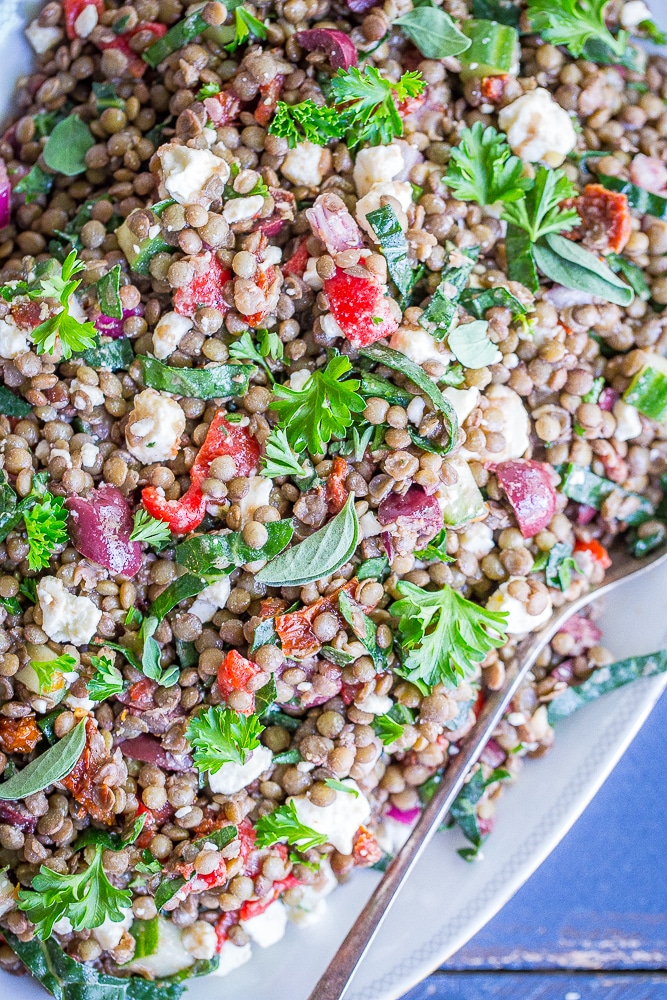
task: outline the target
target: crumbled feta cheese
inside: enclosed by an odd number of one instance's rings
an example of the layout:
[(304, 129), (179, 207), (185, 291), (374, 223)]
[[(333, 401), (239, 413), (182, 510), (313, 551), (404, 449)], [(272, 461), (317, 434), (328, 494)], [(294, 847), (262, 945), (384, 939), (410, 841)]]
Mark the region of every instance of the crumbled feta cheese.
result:
[(530, 615), (524, 603), (508, 594), (508, 586), (515, 581), (525, 581), (526, 577), (519, 577), (515, 576), (500, 585), (488, 600), (486, 605), (487, 609), (496, 612), (506, 612), (508, 616), (506, 627), (508, 634), (523, 634), (534, 631), (547, 622), (552, 612), (552, 604), (550, 596), (547, 605), (543, 612), (537, 615)]
[(158, 915), (158, 943), (156, 951), (150, 955), (130, 961), (125, 967), (129, 973), (136, 973), (151, 979), (163, 979), (193, 965), (195, 960), (186, 950), (182, 941), (181, 931), (169, 920)]
[(403, 847), (414, 827), (416, 820), (412, 823), (404, 823), (390, 816), (385, 816), (376, 833), (376, 838), (379, 845), (385, 852), (393, 857)]
[(352, 853), (354, 836), (360, 826), (369, 818), (371, 811), (368, 801), (354, 780), (347, 779), (342, 783), (358, 792), (357, 797), (348, 792), (336, 791), (335, 798), (331, 804), (323, 807), (315, 805), (306, 795), (295, 796), (287, 800), (294, 803), (299, 821), (327, 837), (329, 842), (341, 853), (348, 855)]
[(196, 959), (203, 960), (211, 960), (216, 953), (217, 937), (214, 927), (205, 921), (199, 920), (182, 930), (182, 940), (184, 948)]
[(317, 271), (317, 258), (313, 257), (309, 257), (303, 276), (303, 280), (313, 291), (320, 291), (323, 287), (323, 280), (319, 275)]
[(197, 597), (188, 612), (197, 616), (202, 623), (210, 621), (218, 610), (224, 608), (230, 595), (231, 585), (229, 576), (225, 576), (203, 590)]
[(368, 213), (381, 207), (383, 198), (390, 198), (393, 202), (399, 204), (396, 212), (396, 204), (393, 205), (400, 225), (403, 229), (407, 229), (407, 218), (406, 213), (412, 201), (412, 186), (407, 182), (391, 181), (373, 185), (367, 193), (356, 204), (355, 213), (357, 221), (375, 242), (379, 241), (366, 217)]
[(53, 924), (53, 931), (59, 935), (66, 935), (72, 932), (73, 928), (69, 917), (63, 916)]
[(25, 28), (25, 35), (36, 54), (43, 54), (56, 45), (63, 39), (63, 32), (60, 28), (53, 26), (48, 26), (44, 27), (40, 26), (36, 18)]
[(153, 331), (153, 352), (156, 358), (161, 360), (166, 358), (174, 352), (185, 335), (193, 326), (193, 320), (176, 312), (168, 312), (160, 318)]
[(299, 369), (291, 373), (289, 380), (289, 387), (295, 391), (301, 391), (310, 378), (312, 374), (308, 368), (302, 368), (304, 369)]
[(72, 462), (69, 450), (62, 448), (50, 448), (49, 460), (59, 457), (65, 462), (67, 468), (72, 468)]
[(326, 905), (325, 898), (338, 886), (338, 882), (332, 870), (328, 860), (325, 856), (321, 862), (320, 867), (314, 882), (301, 887), (301, 896), (298, 903), (294, 906), (288, 906), (288, 918), (294, 923), (300, 926), (308, 926), (320, 919), (326, 911)]
[(401, 327), (391, 336), (390, 343), (391, 348), (398, 351), (411, 360), (418, 364), (422, 364), (427, 361), (434, 360), (446, 365), (446, 358), (438, 349), (437, 344), (432, 336), (422, 329), (408, 329)]
[(617, 422), (614, 437), (619, 441), (626, 441), (631, 440), (639, 436), (643, 430), (640, 417), (636, 408), (620, 399), (615, 402), (613, 409), (613, 414)]
[(253, 196), (235, 198), (228, 200), (224, 206), (222, 214), (226, 221), (231, 224), (252, 219), (259, 214), (262, 209), (264, 202), (264, 197), (261, 195), (251, 195)]
[(3, 870), (0, 874), (0, 916), (1, 916), (13, 909), (16, 903), (15, 896), (15, 887)]
[(416, 426), (420, 424), (425, 408), (425, 402), (422, 396), (414, 396), (406, 408), (406, 412), (409, 422)]
[(134, 407), (130, 414), (125, 433), (127, 447), (131, 454), (144, 464), (157, 463), (174, 459), (178, 453), (180, 439), (185, 429), (185, 416), (179, 404), (173, 399), (151, 388), (147, 388), (137, 395), (134, 400)]
[(30, 350), (30, 343), (27, 332), (18, 328), (14, 323), (10, 315), (4, 319), (0, 319), (0, 357), (11, 360), (22, 354)]
[(320, 187), (324, 174), (330, 162), (330, 153), (319, 146), (309, 141), (303, 141), (288, 151), (280, 168), (281, 174), (295, 185), (310, 187)]
[(273, 756), (271, 750), (264, 746), (260, 746), (253, 750), (243, 766), (233, 762), (224, 763), (218, 772), (208, 774), (209, 786), (213, 794), (231, 795), (246, 787), (271, 766)]
[(235, 945), (231, 940), (225, 940), (219, 953), (219, 963), (217, 969), (213, 970), (211, 975), (223, 976), (228, 974), (247, 963), (252, 958), (252, 949), (250, 943), (240, 946)]
[(320, 318), (320, 323), (322, 330), (327, 336), (334, 337), (345, 337), (342, 329), (334, 317), (331, 313), (325, 313)]
[(380, 534), (385, 530), (378, 520), (373, 511), (369, 510), (359, 519), (359, 524), (364, 538), (372, 537)]
[(92, 935), (98, 942), (105, 952), (117, 947), (125, 931), (129, 929), (133, 921), (133, 914), (131, 908), (124, 908), (124, 916), (122, 920), (118, 922), (114, 922), (107, 916), (102, 924), (92, 930)]
[(541, 162), (552, 168), (560, 166), (568, 153), (572, 151), (576, 144), (576, 135), (570, 115), (557, 103), (549, 92), (543, 88), (538, 88), (525, 94), (500, 111), (498, 120), (500, 129), (506, 132), (509, 145), (514, 153), (527, 162)]
[(632, 32), (632, 30), (644, 22), (652, 20), (651, 12), (643, 0), (629, 0), (629, 2), (624, 3), (620, 12), (620, 23), (623, 28)]
[(353, 172), (353, 177), (358, 198), (365, 196), (375, 184), (382, 184), (393, 181), (396, 176), (403, 170), (405, 165), (401, 149), (396, 143), (385, 146), (374, 146), (360, 150), (357, 155)]
[(467, 525), (464, 531), (459, 534), (459, 538), (460, 546), (466, 551), (479, 558), (481, 558), (489, 553), (494, 547), (493, 532), (484, 521), (477, 521)]
[[(98, 386), (88, 385), (76, 378), (72, 380), (70, 388), (74, 395), (81, 394), (87, 398), (91, 406), (96, 406), (103, 405), (105, 398), (103, 391)], [(85, 401), (75, 401), (75, 407), (79, 409), (86, 409)]]
[(226, 161), (217, 156), (208, 149), (196, 149), (181, 145), (166, 144), (157, 149), (157, 155), (160, 160), (164, 187), (167, 193), (179, 203), (184, 205), (203, 202), (210, 203), (211, 198), (204, 194), (203, 187), (213, 177), (218, 176), (223, 184), (229, 179), (230, 169)]
[(237, 503), (240, 509), (242, 526), (245, 526), (248, 522), (252, 520), (255, 510), (260, 507), (269, 505), (270, 495), (273, 485), (271, 480), (265, 477), (259, 476), (252, 476), (247, 479), (249, 488), (247, 494)]
[(94, 466), (100, 451), (99, 447), (89, 442), (85, 442), (82, 446), (80, 452), (82, 464), (85, 468), (91, 468)]
[[(513, 390), (503, 385), (493, 383), (485, 392), (486, 398), (494, 402), (493, 410), (502, 414), (503, 422), (501, 430), (505, 440), (505, 447), (499, 452), (490, 452), (483, 448), (479, 453), (473, 453), (464, 446), (459, 453), (464, 458), (498, 463), (523, 456), (529, 445), (530, 419), (521, 397)], [(480, 428), (487, 429), (483, 414)]]
[(287, 910), (282, 901), (278, 900), (267, 907), (264, 912), (246, 920), (240, 922), (242, 927), (254, 943), (264, 948), (271, 947), (284, 937), (287, 923)]
[(459, 425), (462, 425), (467, 418), (477, 406), (480, 396), (480, 392), (477, 387), (473, 387), (466, 389), (458, 389), (454, 387), (448, 387), (442, 391), (446, 399), (450, 402), (456, 413), (458, 419)]
[(88, 3), (82, 10), (74, 22), (74, 31), (79, 38), (87, 38), (96, 26), (98, 22), (98, 12), (94, 3)]
[(95, 706), (97, 702), (89, 698), (79, 698), (69, 694), (64, 698), (64, 702), (71, 710), (80, 710), (84, 712), (90, 712)]
[(157, 223), (150, 227), (148, 231), (148, 235), (149, 239), (153, 240), (160, 234), (161, 230), (161, 225)]
[(88, 643), (94, 635), (103, 613), (88, 597), (74, 595), (65, 589), (61, 581), (52, 575), (41, 579), (37, 586), (37, 594), (43, 617), (42, 628), (51, 639), (57, 642), (68, 642), (78, 646)]
[(379, 695), (375, 693), (371, 693), (364, 698), (362, 702), (355, 702), (357, 708), (364, 712), (375, 715), (382, 715), (388, 713), (393, 706), (393, 700), (387, 695)]

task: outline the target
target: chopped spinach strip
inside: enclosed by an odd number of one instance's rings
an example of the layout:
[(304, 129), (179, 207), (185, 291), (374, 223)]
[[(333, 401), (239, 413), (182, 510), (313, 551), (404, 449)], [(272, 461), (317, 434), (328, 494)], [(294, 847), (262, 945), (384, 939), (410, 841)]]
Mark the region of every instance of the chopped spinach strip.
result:
[(140, 356), (144, 384), (149, 387), (187, 397), (202, 399), (226, 398), (244, 396), (247, 392), (250, 378), (255, 370), (252, 365), (236, 364), (232, 365), (224, 364), (216, 365), (210, 368), (195, 369), (170, 367), (153, 358)]

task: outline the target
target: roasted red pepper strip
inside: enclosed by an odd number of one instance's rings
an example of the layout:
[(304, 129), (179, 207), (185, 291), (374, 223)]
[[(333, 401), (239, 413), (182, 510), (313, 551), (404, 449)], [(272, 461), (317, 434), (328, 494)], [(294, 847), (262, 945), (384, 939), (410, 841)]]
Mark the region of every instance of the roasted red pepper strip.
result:
[(367, 828), (362, 825), (359, 828), (355, 836), (353, 844), (353, 856), (356, 867), (369, 867), (377, 863), (382, 857), (383, 853), (375, 837)]
[(238, 476), (248, 476), (253, 473), (259, 460), (260, 448), (258, 443), (245, 428), (227, 421), (222, 411), (218, 411), (211, 423), (205, 440), (190, 471), (191, 484), (187, 492), (178, 500), (168, 500), (154, 487), (145, 487), (142, 492), (142, 500), (145, 508), (153, 516), (168, 523), (172, 532), (176, 534), (184, 534), (194, 530), (201, 523), (206, 510), (206, 499), (203, 494), (201, 485), (208, 476), (211, 464), (215, 458), (226, 455), (235, 459)]
[(347, 463), (341, 456), (336, 456), (333, 461), (332, 468), (326, 480), (326, 499), (329, 513), (334, 515), (340, 512), (344, 506), (347, 500), (349, 492), (344, 485), (349, 472)]
[(307, 245), (307, 237), (304, 237), (301, 242), (298, 248), (292, 256), (284, 265), (282, 269), (284, 275), (295, 275), (301, 278), (305, 271), (310, 256)]
[[(258, 665), (244, 657), (235, 650), (230, 650), (226, 655), (225, 659), (218, 669), (217, 679), (220, 692), (226, 701), (232, 692), (243, 691), (247, 692), (248, 682), (261, 670)], [(254, 693), (252, 699), (252, 706), (242, 714), (251, 715), (254, 711)]]
[(594, 539), (587, 542), (579, 540), (574, 544), (574, 553), (581, 552), (588, 552), (594, 561), (606, 570), (612, 565), (612, 561), (606, 548), (598, 541)]
[(356, 588), (358, 581), (354, 578), (330, 595), (321, 598), (312, 604), (298, 611), (276, 616), (275, 621), (275, 627), (281, 641), (282, 650), (287, 657), (298, 659), (303, 659), (318, 652), (321, 647), (321, 643), (312, 629), (312, 624), (316, 617), (324, 612), (328, 612), (338, 615), (342, 626), (343, 620), (338, 609), (338, 596), (342, 590), (352, 595)]
[(104, 0), (63, 0), (63, 7), (67, 37), (72, 40), (78, 37), (75, 28), (75, 22), (86, 7), (91, 6), (95, 7), (99, 18), (104, 12)]
[(167, 32), (167, 25), (155, 22), (146, 22), (134, 29), (107, 42), (97, 42), (99, 50), (115, 49), (121, 52), (127, 58), (127, 73), (139, 80), (144, 74), (149, 65), (130, 47), (129, 40), (139, 32), (148, 31), (153, 35), (155, 40), (160, 38)]
[(241, 907), (239, 913), (239, 920), (248, 920), (261, 914), (285, 892), (289, 889), (301, 884), (295, 876), (289, 875), (285, 879), (274, 882), (271, 888), (267, 894), (259, 899), (245, 901)]
[(214, 307), (224, 315), (228, 308), (223, 296), (224, 285), (232, 278), (232, 272), (224, 266), (213, 252), (194, 259), (197, 261), (205, 257), (204, 263), (206, 268), (202, 274), (196, 274), (188, 284), (177, 289), (173, 295), (174, 308), (177, 313), (187, 317), (194, 317), (198, 309), (204, 307)]
[(254, 114), (255, 120), (261, 126), (266, 126), (273, 116), (283, 84), (284, 78), (282, 74), (277, 74), (270, 82), (259, 86), (260, 99)]

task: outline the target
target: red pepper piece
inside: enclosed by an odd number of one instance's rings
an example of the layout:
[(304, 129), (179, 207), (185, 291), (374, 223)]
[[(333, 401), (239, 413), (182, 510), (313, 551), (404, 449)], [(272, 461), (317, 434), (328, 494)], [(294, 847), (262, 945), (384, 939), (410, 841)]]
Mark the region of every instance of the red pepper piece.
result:
[(272, 887), (267, 894), (259, 899), (245, 901), (241, 907), (239, 913), (239, 920), (248, 920), (265, 912), (271, 904), (275, 902), (281, 895), (289, 889), (301, 884), (295, 876), (289, 875), (284, 879), (273, 883)]
[(167, 32), (167, 25), (155, 22), (146, 22), (134, 29), (107, 42), (97, 42), (98, 48), (103, 51), (109, 49), (116, 49), (124, 54), (127, 59), (127, 73), (139, 80), (144, 74), (149, 65), (130, 46), (129, 41), (137, 32), (150, 31), (154, 36), (154, 41), (160, 38)]
[(349, 492), (344, 485), (348, 474), (348, 466), (346, 461), (340, 456), (336, 456), (333, 461), (333, 465), (326, 482), (326, 499), (329, 513), (335, 515), (341, 511), (347, 500)]
[(295, 275), (301, 278), (305, 271), (310, 254), (307, 247), (307, 237), (304, 237), (301, 242), (298, 248), (292, 256), (284, 265), (282, 269), (284, 275)]
[[(235, 650), (230, 650), (226, 655), (225, 659), (218, 669), (218, 686), (224, 699), (227, 700), (232, 692), (247, 691), (248, 682), (260, 671), (260, 667), (240, 654)], [(251, 715), (254, 710), (254, 693), (252, 699), (252, 707), (241, 714)]]
[(282, 74), (277, 74), (273, 79), (266, 84), (260, 85), (259, 89), (260, 97), (257, 107), (254, 113), (255, 120), (261, 126), (266, 126), (273, 116), (283, 84), (284, 78)]
[(608, 569), (613, 563), (606, 548), (598, 541), (594, 539), (589, 541), (577, 540), (574, 546), (574, 553), (581, 552), (588, 552), (594, 561), (604, 569)]
[(174, 809), (168, 802), (158, 810), (151, 810), (140, 801), (138, 807), (136, 815), (138, 816), (146, 814), (146, 820), (139, 836), (136, 842), (137, 846), (142, 849), (146, 848), (159, 828), (172, 816)]
[(98, 18), (104, 13), (104, 0), (63, 0), (63, 7), (67, 37), (72, 40), (78, 37), (75, 28), (75, 23), (81, 13), (88, 6), (93, 6), (97, 9)]
[(482, 97), (487, 101), (495, 103), (501, 100), (503, 96), (507, 82), (511, 77), (507, 74), (501, 74), (482, 78), (481, 87)]
[(356, 834), (353, 843), (353, 850), (352, 854), (357, 867), (369, 867), (377, 863), (382, 857), (383, 852), (374, 836), (362, 824)]
[(232, 277), (231, 271), (225, 267), (214, 253), (209, 253), (193, 258), (195, 265), (197, 260), (206, 260), (206, 268), (202, 274), (198, 274), (186, 285), (178, 288), (174, 293), (173, 300), (175, 311), (184, 316), (192, 318), (200, 307), (210, 307), (218, 309), (223, 315), (228, 310), (228, 306), (223, 297), (223, 287)]
[(166, 500), (155, 487), (145, 487), (142, 492), (142, 500), (145, 508), (153, 516), (168, 523), (175, 534), (184, 534), (194, 530), (201, 523), (206, 510), (206, 500), (202, 492), (201, 484), (208, 476), (211, 464), (215, 458), (226, 454), (235, 459), (238, 476), (250, 476), (259, 462), (260, 446), (244, 427), (227, 422), (221, 409), (216, 414), (211, 423), (205, 440), (190, 471), (191, 484), (187, 492), (178, 500)]
[(354, 578), (330, 595), (321, 598), (312, 604), (298, 611), (276, 616), (275, 621), (275, 627), (281, 641), (282, 650), (286, 656), (298, 659), (303, 659), (318, 652), (321, 647), (321, 643), (312, 629), (312, 624), (316, 617), (324, 612), (330, 612), (339, 616), (342, 626), (343, 620), (338, 611), (338, 596), (342, 590), (351, 596), (354, 592), (358, 581)]
[(574, 199), (568, 199), (566, 204), (575, 207), (582, 219), (582, 226), (562, 235), (574, 240), (581, 240), (591, 248), (602, 252), (611, 251), (619, 254), (627, 243), (632, 232), (632, 220), (626, 194), (608, 190), (600, 184), (587, 184), (580, 196)]
[(399, 324), (391, 310), (389, 299), (385, 297), (383, 287), (376, 276), (368, 272), (368, 277), (358, 277), (347, 274), (342, 270), (337, 268), (333, 276), (324, 282), (324, 291), (328, 299), (331, 312), (347, 340), (355, 347), (364, 347), (394, 333)]

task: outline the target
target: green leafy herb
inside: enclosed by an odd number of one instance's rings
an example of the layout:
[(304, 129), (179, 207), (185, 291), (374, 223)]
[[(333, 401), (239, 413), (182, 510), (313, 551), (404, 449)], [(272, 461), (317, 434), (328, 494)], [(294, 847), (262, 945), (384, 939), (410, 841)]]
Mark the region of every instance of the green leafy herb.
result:
[(349, 596), (344, 590), (339, 593), (339, 608), (344, 619), (351, 627), (355, 635), (368, 652), (372, 659), (376, 670), (380, 671), (386, 669), (387, 664), (386, 651), (377, 646), (377, 627), (370, 617), (364, 613), (360, 606), (354, 601)]
[(356, 379), (343, 379), (352, 367), (348, 358), (338, 354), (329, 360), (324, 370), (317, 370), (310, 377), (301, 390), (279, 385), (275, 386), (274, 393), (278, 398), (269, 405), (278, 415), (280, 428), (285, 430), (290, 445), (299, 453), (306, 449), (313, 454), (322, 454), (326, 443), (334, 436), (343, 436), (347, 427), (352, 424), (352, 412), (362, 412), (365, 408), (364, 401), (357, 391), (361, 383)]
[(31, 509), (24, 513), (24, 520), (29, 547), (28, 560), (29, 569), (36, 571), (48, 567), (50, 558), (58, 546), (67, 542), (69, 537), (66, 526), (68, 516), (63, 497), (55, 497), (49, 493), (44, 493)]
[(531, 181), (523, 176), (523, 162), (512, 154), (506, 136), (491, 126), (484, 127), (481, 122), (475, 122), (472, 128), (462, 130), (459, 146), (452, 148), (450, 162), (444, 180), (456, 198), (463, 201), (472, 201), (482, 206), (490, 205), (500, 201), (507, 203), (519, 201), (530, 185)]
[(310, 99), (295, 105), (288, 105), (280, 100), (276, 107), (276, 111), (268, 130), (271, 134), (287, 139), (289, 147), (293, 148), (299, 143), (306, 141), (323, 146), (332, 139), (341, 139), (345, 133), (344, 122), (336, 108), (317, 105)]
[(436, 559), (444, 563), (449, 563), (455, 561), (453, 556), (448, 555), (446, 546), (447, 536), (446, 528), (443, 528), (423, 549), (415, 552), (416, 557), (423, 560), (432, 560)]
[(99, 114), (107, 108), (125, 109), (125, 101), (117, 95), (114, 84), (110, 82), (100, 83), (92, 82), (92, 90), (95, 97), (96, 109)]
[(308, 471), (307, 467), (301, 462), (291, 448), (285, 430), (281, 428), (274, 428), (265, 442), (265, 453), (262, 457), (261, 462), (262, 466), (261, 475), (271, 478), (286, 476), (304, 477)]
[[(10, 532), (19, 524), (25, 513), (31, 509), (39, 500), (44, 490), (44, 485), (48, 476), (47, 472), (38, 473), (33, 475), (31, 493), (18, 502), (16, 494), (9, 483), (5, 472), (0, 469), (0, 541), (4, 540)], [(21, 593), (23, 589), (24, 580), (20, 586)]]
[(0, 386), (0, 412), (8, 416), (24, 418), (32, 412), (32, 406), (4, 386)]
[(403, 123), (395, 104), (417, 96), (424, 90), (424, 84), (419, 72), (406, 71), (397, 82), (384, 78), (375, 67), (365, 66), (363, 71), (353, 66), (348, 70), (339, 69), (331, 81), (331, 91), (336, 104), (343, 113), (348, 132), (347, 137), (348, 146), (354, 149), (366, 142), (373, 146), (389, 144), (393, 139), (403, 134)]
[(54, 274), (41, 281), (41, 295), (56, 298), (62, 307), (60, 312), (41, 323), (32, 332), (32, 337), (36, 345), (38, 354), (53, 353), (57, 337), (60, 337), (63, 360), (71, 357), (73, 351), (84, 351), (95, 343), (97, 332), (92, 322), (81, 323), (70, 314), (70, 298), (76, 291), (82, 282), (74, 276), (85, 270), (85, 262), (77, 260), (76, 251), (72, 250), (63, 263), (60, 274)]
[(605, 384), (605, 380), (603, 376), (594, 379), (591, 389), (587, 393), (582, 396), (582, 401), (588, 403), (597, 403)]
[(294, 802), (290, 801), (278, 807), (273, 813), (259, 817), (256, 825), (257, 847), (266, 847), (283, 840), (292, 846), (297, 846), (302, 852), (324, 844), (327, 840), (326, 835), (317, 832), (299, 821)]
[(271, 382), (275, 381), (273, 373), (267, 361), (267, 357), (276, 362), (282, 360), (284, 356), (284, 347), (277, 333), (264, 330), (256, 331), (257, 345), (253, 342), (252, 335), (247, 330), (229, 346), (229, 357), (238, 360), (250, 360), (262, 366)]
[(627, 307), (634, 299), (633, 289), (625, 282), (616, 276), (613, 271), (594, 254), (586, 250), (578, 244), (555, 233), (550, 233), (545, 239), (534, 246), (533, 251), (535, 262), (541, 271), (551, 280), (568, 288), (586, 291), (615, 304)]
[(388, 746), (396, 742), (403, 734), (404, 728), (403, 724), (397, 722), (387, 714), (374, 717), (372, 724), (374, 730), (384, 745)]
[(551, 170), (541, 165), (537, 170), (534, 181), (525, 194), (504, 207), (503, 218), (509, 223), (527, 232), (533, 244), (548, 234), (557, 233), (571, 229), (582, 222), (578, 214), (573, 208), (561, 208), (561, 202), (576, 195), (576, 190), (562, 169)]
[(247, 393), (250, 378), (254, 371), (251, 366), (239, 364), (232, 365), (224, 364), (217, 364), (211, 367), (199, 369), (169, 367), (156, 359), (145, 356), (139, 356), (142, 368), (142, 376), (145, 386), (187, 397), (202, 399), (227, 398), (242, 396)]
[(120, 278), (121, 268), (120, 264), (117, 264), (98, 280), (96, 284), (100, 309), (103, 315), (119, 319), (123, 319), (123, 310), (120, 295)]
[(510, 776), (509, 772), (503, 769), (496, 769), (485, 780), (480, 766), (463, 787), (451, 807), (451, 816), (469, 841), (474, 845), (474, 850), (463, 849), (458, 852), (465, 861), (473, 861), (477, 856), (485, 838), (480, 829), (477, 814), (477, 805), (485, 791), (489, 786), (499, 781), (507, 780)]
[(160, 861), (155, 858), (147, 847), (142, 852), (142, 860), (135, 865), (135, 870), (143, 874), (150, 875), (159, 874), (162, 870), (162, 865)]
[(557, 542), (548, 553), (543, 551), (535, 561), (531, 571), (544, 570), (547, 584), (563, 591), (570, 586), (573, 572), (582, 572), (572, 555), (573, 549), (572, 544), (565, 542)]
[(629, 492), (610, 480), (598, 476), (589, 469), (569, 462), (561, 471), (561, 483), (559, 488), (561, 492), (574, 501), (593, 507), (597, 510), (601, 510), (604, 502), (611, 493), (617, 492), (624, 498), (632, 497), (636, 502), (635, 509), (629, 513), (624, 513), (623, 519), (626, 524), (637, 525), (653, 516), (653, 506), (648, 498), (636, 493)]
[(295, 748), (276, 754), (274, 754), (272, 763), (275, 765), (284, 764), (294, 764), (299, 763), (302, 759), (301, 752), (296, 748)]
[(661, 650), (647, 655), (627, 658), (598, 669), (581, 685), (569, 687), (550, 702), (547, 710), (548, 720), (551, 725), (566, 717), (602, 695), (640, 678), (658, 675), (667, 672), (667, 650)]
[(248, 40), (251, 35), (256, 38), (262, 39), (266, 39), (267, 35), (267, 29), (261, 21), (242, 6), (238, 6), (234, 11), (235, 25), (235, 36), (233, 40), (225, 46), (227, 52), (235, 52), (239, 45), (244, 44)]
[(460, 249), (450, 247), (446, 266), (442, 269), (440, 282), (429, 303), (419, 318), (419, 323), (426, 331), (439, 340), (443, 339), (449, 331), (456, 314), (460, 296), (466, 286), (479, 253), (479, 247)]
[(267, 564), (256, 576), (257, 580), (270, 586), (300, 586), (331, 575), (351, 558), (356, 548), (359, 537), (359, 525), (354, 503), (354, 494), (350, 493), (347, 501), (342, 509), (330, 522), (297, 545), (283, 552)]
[(39, 684), (41, 694), (47, 694), (56, 689), (61, 689), (64, 685), (64, 673), (71, 672), (77, 662), (75, 658), (68, 654), (62, 654), (54, 659), (46, 661), (35, 661), (31, 660), (30, 665), (36, 674)]
[(277, 697), (277, 690), (275, 677), (272, 673), (269, 680), (260, 690), (255, 693), (255, 714), (261, 717), (267, 713), (275, 702)]
[(186, 883), (186, 879), (179, 875), (174, 877), (165, 877), (160, 883), (155, 891), (154, 900), (157, 909), (161, 910), (176, 894)]
[(621, 274), (626, 280), (637, 296), (646, 302), (651, 296), (650, 289), (645, 279), (643, 270), (635, 263), (616, 253), (610, 253), (605, 256), (605, 261), (614, 273)]
[(33, 202), (41, 196), (49, 193), (55, 180), (55, 175), (46, 173), (38, 164), (34, 164), (29, 171), (18, 183), (14, 189), (17, 194), (23, 194), (25, 197), (25, 203), (29, 204)]
[(478, 369), (495, 363), (500, 360), (501, 356), (497, 346), (491, 342), (488, 336), (488, 324), (486, 320), (478, 320), (465, 324), (461, 324), (448, 334), (448, 346), (459, 362), (469, 369)]
[(559, 0), (558, 4), (545, 0), (528, 0), (527, 15), (532, 30), (544, 40), (556, 45), (565, 45), (575, 58), (581, 56), (587, 44), (591, 41), (601, 43), (608, 48), (618, 57), (624, 55), (628, 37), (627, 32), (621, 31), (615, 36), (606, 28), (604, 13), (608, 0)]
[(12, 597), (10, 598), (0, 598), (0, 605), (4, 608), (8, 615), (18, 615), (22, 614), (22, 609), (17, 597)]
[(117, 338), (97, 346), (84, 350), (81, 355), (82, 360), (87, 366), (98, 369), (107, 369), (111, 371), (123, 370), (127, 371), (135, 358), (131, 341), (127, 338)]
[(196, 101), (202, 101), (208, 98), (213, 97), (220, 93), (221, 89), (220, 85), (218, 83), (210, 82), (203, 85), (199, 90), (196, 96)]
[(405, 581), (397, 583), (397, 591), (402, 597), (390, 607), (390, 612), (399, 618), (399, 630), (403, 647), (407, 652), (403, 664), (406, 678), (424, 681), (429, 687), (441, 682), (455, 687), (460, 679), (468, 676), (491, 649), (502, 646), (506, 638), (505, 628), (507, 617), (505, 612), (492, 612), (467, 600), (447, 585), (435, 592), (430, 592)]
[(334, 790), (350, 794), (355, 798), (359, 798), (359, 791), (351, 785), (333, 778), (325, 778), (324, 782), (326, 786)]
[(45, 138), (49, 136), (55, 127), (57, 123), (66, 116), (60, 111), (43, 111), (33, 115), (33, 121), (37, 138)]
[(37, 581), (32, 578), (23, 578), (19, 587), (19, 592), (26, 597), (34, 604), (37, 604), (37, 598), (36, 589)]
[(85, 829), (76, 839), (72, 848), (77, 851), (87, 846), (101, 846), (112, 851), (119, 851), (135, 842), (144, 828), (147, 818), (147, 814), (143, 813), (136, 818), (129, 830), (124, 836), (104, 829), (98, 829), (92, 826)]
[(479, 319), (484, 319), (488, 310), (496, 307), (509, 308), (513, 316), (525, 316), (528, 310), (505, 286), (499, 286), (482, 290), (466, 288), (460, 295), (460, 303), (467, 312)]
[[(199, 8), (182, 20), (173, 25), (164, 35), (143, 51), (142, 58), (154, 69), (172, 53), (177, 51), (206, 31), (209, 26)], [(232, 8), (230, 3), (228, 9)]]
[(456, 26), (449, 15), (442, 9), (433, 5), (425, 3), (414, 7), (411, 11), (393, 20), (393, 25), (401, 27), (404, 33), (415, 45), (426, 59), (441, 59), (457, 55), (470, 47), (470, 41)]
[(472, 12), (474, 18), (479, 19), (495, 21), (501, 24), (507, 25), (518, 29), (520, 17), (520, 6), (513, 0), (473, 0)]
[(134, 525), (130, 537), (130, 541), (140, 541), (150, 545), (160, 551), (171, 542), (172, 536), (168, 523), (150, 515), (144, 508), (139, 508), (134, 515)]
[(221, 850), (238, 837), (238, 830), (236, 826), (230, 824), (209, 832), (208, 834), (192, 842), (192, 846), (201, 849), (208, 843), (213, 843), (218, 850)]
[[(390, 276), (401, 295), (403, 301), (407, 302), (420, 272), (414, 269), (409, 261), (407, 239), (394, 210), (390, 205), (385, 205), (368, 213), (366, 217), (377, 237), (387, 264)], [(417, 8), (410, 13), (417, 13), (425, 8)]]
[(245, 716), (225, 706), (218, 705), (209, 707), (191, 719), (185, 736), (194, 748), (193, 761), (198, 770), (216, 774), (225, 763), (233, 762), (241, 766), (245, 764), (253, 750), (260, 746), (258, 737), (264, 728), (257, 715)]
[(44, 161), (49, 168), (61, 174), (72, 176), (82, 173), (86, 170), (85, 156), (96, 142), (89, 128), (76, 114), (72, 114), (56, 124), (47, 141), (42, 154)]
[(95, 669), (95, 675), (87, 682), (87, 686), (90, 698), (96, 701), (103, 701), (107, 698), (122, 692), (126, 686), (123, 676), (107, 656), (91, 656), (91, 664)]
[(0, 785), (0, 800), (11, 800), (24, 798), (37, 792), (68, 775), (78, 760), (86, 742), (85, 720), (81, 720), (69, 733), (19, 772)]
[(360, 582), (366, 579), (375, 579), (382, 580), (389, 571), (389, 561), (387, 556), (379, 556), (370, 558), (361, 563), (356, 573), (357, 578)]
[(225, 534), (216, 534), (212, 533), (190, 536), (178, 545), (175, 550), (175, 560), (193, 573), (202, 576), (207, 576), (213, 573), (219, 574), (229, 567), (240, 566), (260, 560), (272, 559), (288, 545), (295, 529), (291, 518), (278, 521), (270, 522), (265, 525), (268, 536), (267, 541), (262, 548), (256, 549), (248, 546), (240, 532), (232, 532)]

